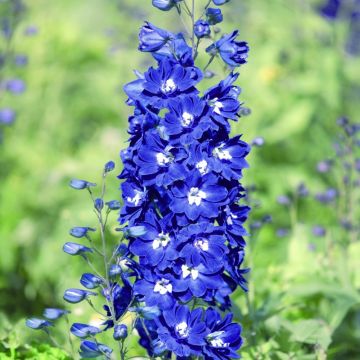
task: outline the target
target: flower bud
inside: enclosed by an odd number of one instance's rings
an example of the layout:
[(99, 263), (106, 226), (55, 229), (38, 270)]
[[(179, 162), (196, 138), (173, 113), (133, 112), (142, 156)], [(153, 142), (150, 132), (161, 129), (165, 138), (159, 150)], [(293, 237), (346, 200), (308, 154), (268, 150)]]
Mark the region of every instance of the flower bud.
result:
[(126, 325), (124, 324), (117, 324), (119, 325), (115, 325), (114, 330), (113, 336), (116, 341), (117, 339), (117, 341), (125, 339), (128, 335), (128, 330)]

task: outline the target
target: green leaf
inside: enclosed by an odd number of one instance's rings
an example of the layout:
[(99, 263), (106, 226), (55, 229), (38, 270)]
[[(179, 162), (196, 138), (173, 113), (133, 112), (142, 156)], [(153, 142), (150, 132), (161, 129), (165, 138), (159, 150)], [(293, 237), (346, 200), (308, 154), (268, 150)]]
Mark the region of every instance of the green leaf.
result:
[(283, 325), (290, 331), (292, 340), (295, 341), (308, 344), (319, 344), (322, 348), (327, 349), (331, 342), (331, 330), (328, 324), (321, 320), (313, 319), (306, 320), (302, 320), (295, 323), (287, 322)]

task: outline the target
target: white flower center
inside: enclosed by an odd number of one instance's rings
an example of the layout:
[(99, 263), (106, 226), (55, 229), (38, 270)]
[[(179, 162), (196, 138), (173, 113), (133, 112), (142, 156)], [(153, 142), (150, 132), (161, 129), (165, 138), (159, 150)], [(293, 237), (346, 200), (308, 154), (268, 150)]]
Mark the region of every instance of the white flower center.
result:
[(218, 157), (221, 160), (231, 160), (232, 158), (232, 157), (229, 151), (224, 149), (224, 145), (222, 145), (220, 146), (215, 148), (213, 151), (214, 156)]
[(232, 225), (233, 225), (233, 219), (237, 219), (238, 217), (238, 216), (232, 213), (230, 213), (229, 217), (228, 215), (226, 221), (229, 226)]
[(199, 271), (196, 269), (192, 269), (188, 267), (188, 266), (184, 264), (181, 268), (183, 277), (184, 279), (188, 277), (189, 276), (191, 276), (192, 279), (195, 280), (197, 279), (199, 275)]
[(175, 328), (176, 331), (178, 335), (182, 338), (184, 338), (188, 336), (189, 332), (188, 326), (186, 322), (182, 322), (178, 324), (177, 324)]
[(197, 207), (198, 206), (202, 203), (200, 202), (207, 197), (205, 192), (204, 192), (198, 188), (196, 187), (192, 187), (189, 192), (188, 195), (188, 199), (189, 205), (193, 205), (194, 203)]
[(170, 284), (170, 281), (166, 279), (161, 279), (155, 283), (154, 290), (154, 292), (157, 292), (161, 294), (162, 295), (164, 295), (168, 293), (172, 293), (172, 284)]
[(175, 91), (177, 87), (176, 86), (175, 82), (170, 78), (163, 83), (161, 87), (161, 91), (165, 94), (171, 93)]
[(170, 235), (168, 234), (164, 234), (163, 232), (159, 234), (157, 238), (153, 241), (152, 246), (154, 250), (158, 249), (160, 246), (164, 248), (165, 247), (167, 246), (170, 241)]
[(218, 114), (220, 115), (221, 114), (220, 109), (222, 109), (224, 105), (219, 101), (215, 101), (214, 106), (214, 107), (213, 111)]
[(138, 206), (140, 202), (142, 199), (142, 197), (143, 193), (136, 190), (135, 191), (135, 196), (133, 198), (129, 197), (127, 197), (127, 201), (130, 203), (135, 204), (133, 205)]
[(156, 154), (157, 163), (161, 166), (167, 165), (170, 161), (171, 160), (169, 156), (168, 156), (163, 153), (160, 152)]
[(207, 171), (207, 168), (208, 164), (206, 160), (202, 160), (196, 164), (196, 167), (203, 176)]
[(181, 122), (182, 126), (186, 127), (190, 125), (193, 121), (194, 120), (194, 116), (191, 114), (187, 112), (184, 112), (182, 116), (182, 120)]
[(204, 239), (199, 239), (195, 241), (194, 244), (195, 247), (202, 250), (203, 251), (208, 251), (209, 249), (209, 244), (208, 240)]
[(225, 348), (223, 347), (228, 347), (231, 345), (228, 343), (224, 343), (224, 341), (220, 338), (218, 337), (220, 336), (225, 332), (223, 331), (217, 331), (213, 333), (212, 333), (207, 336), (207, 338), (209, 341), (210, 345), (216, 347), (220, 347)]

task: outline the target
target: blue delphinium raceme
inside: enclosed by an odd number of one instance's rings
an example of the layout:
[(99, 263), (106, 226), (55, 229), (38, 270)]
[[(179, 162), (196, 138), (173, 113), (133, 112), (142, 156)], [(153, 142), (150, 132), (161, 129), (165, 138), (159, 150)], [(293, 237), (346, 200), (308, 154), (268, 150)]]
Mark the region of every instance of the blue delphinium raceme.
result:
[[(208, 7), (224, 5), (230, 0), (208, 0), (199, 20), (194, 15), (194, 6), (190, 9), (186, 2), (179, 0), (152, 0), (153, 5), (162, 11), (177, 10), (180, 16), (188, 16), (193, 30), (188, 39), (183, 33), (173, 34), (146, 21), (139, 33), (139, 51), (151, 53), (157, 63), (143, 73), (136, 71), (137, 79), (125, 85), (124, 90), (128, 97), (127, 104), (135, 109), (129, 120), (129, 147), (121, 151), (123, 170), (119, 176), (121, 180), (122, 202), (106, 199), (106, 179), (116, 165), (110, 161), (105, 164), (99, 196), (96, 183), (74, 178), (69, 184), (71, 188), (89, 193), (99, 226), (82, 225), (71, 228), (69, 234), (79, 242), (65, 242), (63, 251), (77, 260), (85, 262), (87, 267), (80, 279), (81, 289), (76, 286), (65, 290), (63, 297), (69, 304), (86, 303), (103, 318), (97, 326), (77, 321), (68, 326), (72, 335), (79, 339), (79, 355), (85, 358), (105, 357), (126, 359), (128, 338), (137, 331), (140, 345), (145, 348), (151, 358), (190, 360), (194, 359), (225, 360), (239, 357), (237, 353), (243, 343), (241, 326), (233, 321), (230, 295), (239, 287), (246, 290), (245, 273), (249, 270), (243, 267), (246, 230), (243, 226), (250, 208), (243, 203), (244, 189), (241, 184), (242, 172), (248, 165), (245, 159), (251, 148), (239, 135), (230, 137), (230, 120), (238, 121), (243, 109), (238, 97), (241, 91), (235, 83), (239, 75), (234, 70), (246, 62), (249, 48), (246, 42), (236, 40), (237, 30), (216, 41), (212, 35), (219, 32), (213, 26), (223, 20), (221, 9)], [(223, 61), (229, 70), (228, 76), (202, 93), (197, 88), (203, 77), (209, 78), (207, 69), (215, 59)], [(112, 211), (119, 211), (121, 240), (109, 248), (107, 225)], [(203, 71), (195, 64), (201, 41), (206, 41), (210, 57)], [(28, 326), (34, 329), (41, 329), (50, 335), (52, 323), (44, 319), (28, 319)], [(119, 345), (117, 351), (96, 339), (104, 331), (111, 331), (113, 340)], [(62, 317), (68, 319), (68, 311), (59, 309), (48, 309), (44, 314), (45, 318), (54, 321)], [(125, 322), (125, 316), (131, 313), (131, 321)]]
[[(222, 81), (201, 94), (196, 87), (205, 75), (195, 64), (199, 42), (211, 36), (212, 27), (223, 20), (221, 10), (209, 8), (210, 2), (203, 11), (204, 17), (196, 19), (189, 9), (180, 3), (162, 1), (154, 5), (164, 11), (176, 6), (180, 14), (189, 12), (193, 25), (193, 41), (188, 45), (183, 34), (172, 34), (147, 22), (140, 31), (139, 51), (150, 52), (157, 61), (157, 66), (151, 68), (125, 87), (129, 105), (134, 107), (134, 113), (129, 119), (129, 147), (121, 152), (124, 168), (119, 177), (124, 180), (121, 186), (124, 205), (118, 220), (127, 227), (142, 226), (145, 230), (144, 235), (130, 236), (129, 245), (130, 256), (139, 261), (139, 272), (133, 286), (136, 303), (159, 309), (160, 314), (152, 319), (137, 324), (141, 344), (150, 354), (170, 358), (172, 353), (180, 359), (202, 358), (207, 359), (233, 359), (242, 343), (240, 325), (233, 323), (231, 314), (223, 317), (219, 310), (231, 310), (230, 294), (239, 286), (246, 289), (244, 274), (248, 269), (242, 269), (246, 232), (243, 226), (249, 209), (240, 203), (243, 189), (239, 181), (242, 176), (242, 170), (248, 166), (245, 159), (251, 148), (239, 136), (231, 137), (229, 120), (237, 120), (241, 111), (239, 99), (240, 90), (234, 83), (239, 75), (233, 71)], [(209, 63), (219, 56), (232, 70), (245, 63), (249, 48), (246, 42), (236, 40), (238, 30), (208, 45), (207, 51), (210, 55)], [(213, 5), (222, 5), (229, 1), (214, 1)]]

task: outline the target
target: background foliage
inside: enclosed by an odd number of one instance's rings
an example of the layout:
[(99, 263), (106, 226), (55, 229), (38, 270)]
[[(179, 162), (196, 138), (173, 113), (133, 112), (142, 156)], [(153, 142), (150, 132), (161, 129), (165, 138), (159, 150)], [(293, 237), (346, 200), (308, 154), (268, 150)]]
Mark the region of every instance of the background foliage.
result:
[[(240, 85), (243, 89), (242, 99), (252, 114), (234, 126), (234, 133), (243, 133), (247, 142), (258, 136), (265, 137), (265, 146), (253, 150), (249, 160), (251, 167), (244, 178), (248, 185), (256, 184), (255, 205), (251, 218), (253, 236), (249, 237), (248, 264), (252, 268), (249, 295), (237, 294), (235, 300), (238, 318), (243, 323), (246, 342), (242, 355), (244, 359), (354, 359), (360, 357), (358, 346), (360, 339), (360, 271), (358, 263), (360, 256), (360, 240), (339, 229), (334, 211), (339, 206), (338, 201), (327, 208), (313, 200), (313, 193), (336, 185), (337, 176), (341, 178), (341, 163), (337, 174), (325, 177), (316, 173), (316, 162), (334, 155), (332, 141), (340, 130), (335, 121), (342, 114), (357, 122), (360, 97), (360, 58), (350, 56), (343, 50), (349, 25), (347, 21), (328, 22), (316, 12), (319, 0), (258, 0), (246, 1), (234, 0), (224, 7), (226, 21), (222, 27), (225, 32), (240, 27), (242, 38), (251, 44), (249, 64), (241, 68)], [(2, 91), (0, 103), (7, 103), (18, 111), (17, 121), (10, 127), (2, 127), (3, 139), (0, 145), (0, 313), (0, 359), (17, 358), (37, 359), (46, 358), (66, 359), (66, 354), (43, 345), (33, 347), (29, 345), (33, 334), (24, 329), (24, 317), (41, 313), (44, 306), (63, 305), (61, 297), (65, 288), (78, 285), (78, 277), (85, 264), (70, 260), (60, 249), (68, 238), (68, 229), (73, 226), (95, 224), (88, 200), (83, 194), (75, 194), (66, 186), (71, 177), (99, 181), (103, 164), (110, 159), (116, 160), (120, 171), (119, 150), (125, 147), (128, 109), (123, 103), (125, 99), (120, 86), (134, 78), (131, 69), (145, 70), (149, 57), (137, 51), (137, 30), (145, 19), (175, 31), (182, 29), (174, 14), (164, 14), (153, 9), (150, 0), (138, 2), (131, 0), (64, 0), (60, 1), (28, 0), (26, 13), (15, 34), (13, 45), (17, 52), (29, 54), (29, 66), (19, 69), (3, 68), (2, 79), (14, 73), (26, 81), (27, 91), (21, 98)], [(310, 196), (284, 208), (275, 201), (280, 194), (295, 195), (297, 185), (302, 182), (310, 189)], [(327, 230), (326, 237), (315, 237), (310, 230), (313, 224), (323, 224)], [(30, 25), (38, 26), (38, 35), (24, 38), (24, 29)], [(289, 236), (279, 238), (275, 231), (281, 227), (289, 227)], [(97, 320), (86, 318), (84, 305), (77, 305), (71, 310), (84, 315), (84, 321)], [(255, 229), (265, 215), (272, 215), (272, 222)], [(359, 189), (355, 189), (353, 196), (359, 220)], [(112, 181), (113, 198), (119, 197), (115, 177)], [(221, 75), (220, 63), (211, 68)], [(204, 87), (215, 80), (205, 80)], [(137, 353), (135, 344), (132, 353)]]

